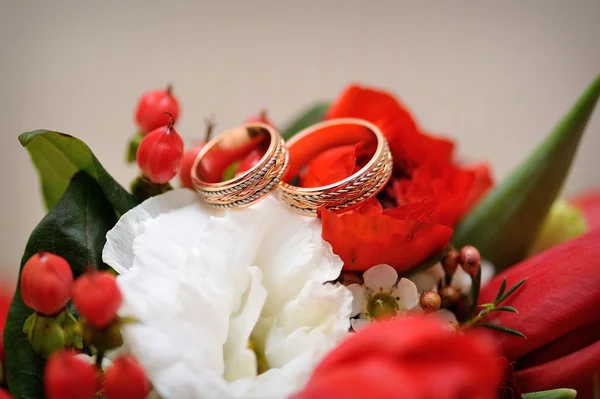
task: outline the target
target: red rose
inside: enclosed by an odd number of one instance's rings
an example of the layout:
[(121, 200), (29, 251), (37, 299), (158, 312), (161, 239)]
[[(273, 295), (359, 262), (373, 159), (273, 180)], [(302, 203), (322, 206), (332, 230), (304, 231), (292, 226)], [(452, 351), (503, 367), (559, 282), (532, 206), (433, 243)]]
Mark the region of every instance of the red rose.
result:
[[(342, 258), (347, 270), (365, 270), (376, 264), (387, 263), (402, 273), (444, 249), (448, 244), (455, 224), (481, 197), (493, 185), (488, 167), (481, 164), (466, 169), (452, 163), (454, 144), (450, 141), (430, 136), (421, 131), (410, 114), (391, 94), (358, 86), (349, 86), (327, 111), (327, 119), (350, 117), (365, 119), (377, 125), (388, 140), (394, 161), (394, 176), (378, 199), (369, 201), (351, 211), (340, 214), (324, 210), (321, 214), (323, 222), (323, 238), (331, 243), (334, 252)], [(357, 171), (364, 163), (364, 153), (359, 152), (360, 145), (341, 147), (322, 153), (311, 162), (301, 180), (301, 184), (313, 185), (340, 180)]]
[(510, 268), (497, 276), (481, 290), (480, 303), (492, 302), (503, 279), (507, 279), (509, 286), (524, 278), (528, 278), (528, 282), (506, 300), (506, 304), (519, 309), (519, 314), (498, 312), (491, 315), (489, 319), (523, 332), (527, 339), (501, 333), (495, 333), (504, 354), (511, 362), (516, 361), (515, 376), (522, 391), (529, 392), (560, 388), (573, 388), (579, 392), (578, 397), (591, 397), (592, 375), (600, 372), (600, 285), (600, 230), (597, 229), (573, 240), (568, 241)]
[(496, 397), (503, 369), (488, 341), (481, 336), (458, 334), (450, 331), (442, 324), (432, 318), (403, 318), (374, 323), (352, 335), (337, 347), (318, 365), (304, 390), (296, 395), (294, 399), (325, 398), (331, 399), (378, 398), (426, 399), (437, 398), (475, 398), (488, 399)]

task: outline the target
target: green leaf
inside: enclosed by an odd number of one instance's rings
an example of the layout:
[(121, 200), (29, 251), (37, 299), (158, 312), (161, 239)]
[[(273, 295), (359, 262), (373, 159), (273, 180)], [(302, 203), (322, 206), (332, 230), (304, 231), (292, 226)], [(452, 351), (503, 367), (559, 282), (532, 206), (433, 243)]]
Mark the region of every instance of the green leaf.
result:
[(80, 140), (67, 134), (44, 130), (37, 130), (23, 133), (19, 137), (20, 143), (28, 150), (40, 176), (43, 194), (47, 209), (53, 208), (66, 190), (73, 175), (81, 170), (85, 171), (98, 182), (104, 195), (120, 215), (137, 205), (137, 201), (121, 186), (114, 180), (102, 166), (87, 145)]
[[(106, 234), (115, 224), (117, 220), (112, 206), (107, 200), (99, 183), (84, 172), (78, 172), (73, 178), (64, 194), (55, 207), (45, 216), (32, 233), (28, 241), (21, 263), (21, 268), (32, 255), (40, 251), (48, 251), (64, 257), (70, 263), (75, 279), (84, 272), (89, 264), (101, 269), (107, 268), (101, 258)], [(31, 345), (23, 331), (24, 324), (33, 311), (23, 303), (20, 293), (19, 284), (11, 304), (4, 331), (5, 364), (9, 389), (15, 399), (23, 399), (44, 398), (42, 376), (44, 363), (42, 358), (34, 353)]]
[(489, 323), (477, 323), (476, 326), (492, 329), (506, 333), (524, 338), (526, 338), (526, 336), (522, 333), (516, 330), (510, 328), (495, 324)]
[(453, 238), (453, 242), (457, 248), (469, 244), (478, 248), (484, 258), (489, 259), (496, 267), (498, 271), (503, 270), (524, 258), (553, 203), (559, 194), (570, 167), (583, 132), (600, 95), (600, 74), (591, 84), (575, 104), (534, 152), (523, 162), (498, 186), (478, 204), (456, 229)]
[(502, 282), (496, 297), (493, 303), (497, 305), (500, 301), (506, 289), (507, 281), (505, 277)]
[(313, 124), (323, 121), (326, 112), (330, 105), (329, 103), (324, 102), (313, 105), (295, 118), (288, 126), (281, 130), (282, 137), (287, 140), (294, 136), (297, 133)]
[(509, 291), (506, 291), (496, 303), (497, 304), (499, 304), (507, 298), (522, 285), (526, 282), (527, 279), (522, 279), (508, 290)]
[(514, 313), (518, 313), (517, 309), (511, 306), (501, 306), (494, 309), (497, 311), (502, 311)]
[(556, 389), (531, 393), (523, 393), (522, 396), (523, 399), (574, 399), (577, 395), (577, 391), (572, 389), (563, 388), (561, 389)]

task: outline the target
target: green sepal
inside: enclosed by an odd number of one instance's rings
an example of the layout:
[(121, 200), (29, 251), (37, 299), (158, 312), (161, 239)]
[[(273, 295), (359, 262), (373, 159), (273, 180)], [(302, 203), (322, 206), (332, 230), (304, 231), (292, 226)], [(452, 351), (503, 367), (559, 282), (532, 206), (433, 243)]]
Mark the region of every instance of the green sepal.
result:
[(327, 101), (326, 102), (318, 103), (310, 107), (301, 113), (290, 123), (283, 129), (281, 130), (281, 134), (284, 139), (287, 140), (293, 137), (297, 133), (306, 128), (316, 123), (323, 121), (326, 113), (330, 105)]
[(131, 164), (136, 162), (137, 152), (139, 146), (145, 136), (140, 132), (138, 132), (130, 139), (128, 143), (127, 148), (126, 160), (128, 164)]
[(559, 194), (570, 167), (585, 127), (600, 95), (600, 74), (591, 84), (575, 104), (534, 152), (523, 162), (498, 186), (478, 204), (475, 208), (460, 224), (454, 231), (453, 242), (457, 248), (469, 244), (478, 248), (483, 257), (491, 261), (499, 272), (524, 258), (553, 203)]
[(19, 141), (28, 151), (40, 177), (43, 195), (47, 209), (52, 209), (58, 202), (67, 188), (73, 176), (79, 171), (84, 171), (98, 182), (103, 193), (118, 214), (122, 214), (139, 204), (131, 195), (110, 176), (86, 144), (80, 140), (67, 134), (45, 130), (37, 130), (19, 134)]
[[(31, 256), (40, 251), (52, 252), (66, 259), (70, 264), (75, 279), (92, 265), (98, 269), (106, 269), (106, 265), (102, 262), (102, 250), (106, 241), (106, 233), (115, 225), (117, 220), (113, 206), (105, 197), (100, 184), (93, 178), (84, 172), (78, 172), (72, 179), (67, 189), (58, 203), (42, 220), (34, 230), (29, 239), (21, 263), (21, 270), (25, 263)], [(14, 399), (44, 399), (43, 379), (42, 381), (44, 358), (36, 353), (23, 330), (25, 323), (34, 311), (23, 303), (18, 282), (16, 292), (12, 300), (5, 326), (4, 335), (6, 377), (9, 389)]]
[(142, 176), (137, 176), (132, 182), (130, 186), (131, 191), (138, 201), (142, 202), (151, 197), (162, 194), (171, 190), (172, 190), (172, 186), (168, 183), (160, 184), (154, 183)]
[(574, 399), (577, 395), (577, 391), (573, 389), (561, 388), (563, 389), (556, 389), (531, 393), (523, 393), (522, 396), (523, 399)]

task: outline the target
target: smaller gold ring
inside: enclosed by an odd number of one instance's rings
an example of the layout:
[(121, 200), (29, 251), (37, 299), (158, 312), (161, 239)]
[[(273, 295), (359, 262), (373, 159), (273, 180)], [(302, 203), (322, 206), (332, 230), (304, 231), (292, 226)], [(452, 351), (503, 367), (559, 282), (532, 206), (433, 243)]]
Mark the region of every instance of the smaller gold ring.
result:
[[(302, 131), (292, 138), (287, 144), (289, 155), (289, 168), (279, 184), (280, 198), (287, 206), (296, 211), (306, 215), (316, 215), (319, 208), (323, 207), (333, 211), (345, 211), (378, 194), (390, 179), (393, 167), (392, 156), (385, 138), (379, 129), (373, 124), (365, 120), (354, 118), (341, 118), (318, 123)], [(291, 181), (297, 177), (302, 169), (318, 154), (328, 149), (345, 145), (353, 145), (365, 140), (377, 140), (375, 153), (365, 166), (347, 178), (325, 186), (305, 188), (293, 185)]]
[[(281, 136), (274, 128), (266, 124), (258, 122), (244, 124), (221, 134), (205, 145), (196, 158), (192, 167), (191, 174), (192, 183), (197, 192), (209, 206), (216, 208), (231, 208), (244, 207), (254, 204), (276, 189), (288, 165), (288, 152)], [(231, 171), (242, 159), (261, 147), (265, 153), (256, 164), (246, 171), (235, 175)]]

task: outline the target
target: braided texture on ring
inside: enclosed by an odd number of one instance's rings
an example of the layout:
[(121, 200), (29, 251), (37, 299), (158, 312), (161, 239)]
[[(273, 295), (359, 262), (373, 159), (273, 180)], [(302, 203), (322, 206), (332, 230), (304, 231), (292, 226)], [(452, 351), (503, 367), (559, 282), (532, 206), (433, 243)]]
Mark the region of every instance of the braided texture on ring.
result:
[(377, 194), (389, 180), (391, 176), (393, 166), (392, 157), (386, 142), (378, 160), (371, 169), (365, 171), (350, 182), (344, 185), (330, 188), (319, 193), (311, 192), (304, 193), (294, 190), (293, 186), (286, 183), (280, 183), (280, 197), (283, 202), (295, 211), (304, 214), (314, 216), (320, 207), (324, 207), (330, 210), (339, 211), (349, 208)]
[(284, 146), (283, 141), (280, 140), (271, 159), (260, 169), (256, 171), (245, 181), (228, 188), (219, 190), (207, 190), (197, 187), (195, 188), (209, 206), (222, 209), (247, 206), (273, 191), (277, 186), (287, 167), (289, 159), (287, 151)]

